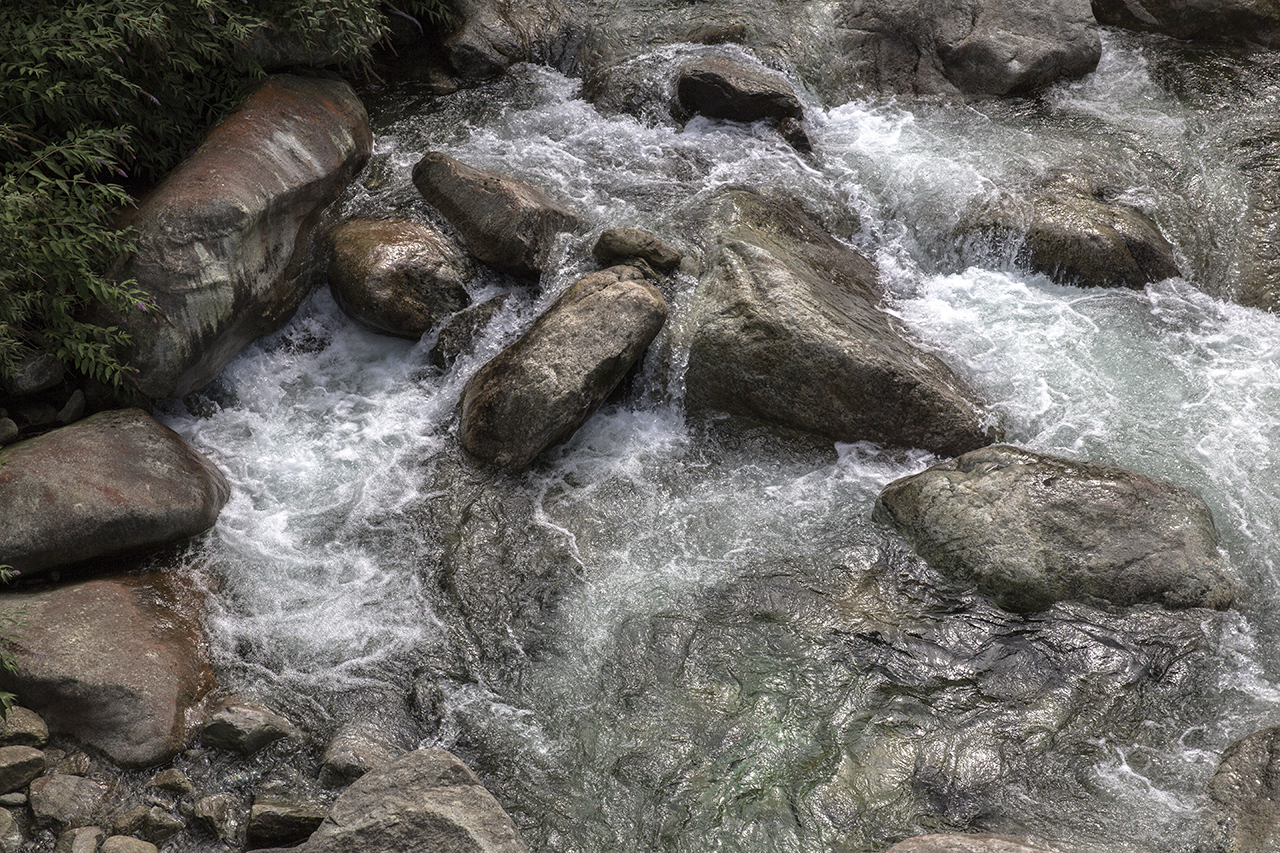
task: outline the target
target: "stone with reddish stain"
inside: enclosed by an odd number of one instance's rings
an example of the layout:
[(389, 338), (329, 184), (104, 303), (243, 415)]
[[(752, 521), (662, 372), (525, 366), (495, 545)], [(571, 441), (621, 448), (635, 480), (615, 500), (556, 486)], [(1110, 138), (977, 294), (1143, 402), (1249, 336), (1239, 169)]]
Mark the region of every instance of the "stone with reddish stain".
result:
[(229, 496), (229, 485), (219, 470), (175, 433), (138, 408), (101, 413), (77, 423), (0, 450), (0, 561), (28, 577), (40, 576), (55, 568), (94, 558), (141, 551), (186, 539), (211, 527)]
[(184, 747), (197, 714), (193, 712), (213, 684), (205, 639), (199, 626), (200, 596), (185, 574), (170, 571), (111, 579), (100, 579), (30, 592), (5, 593), (3, 606), (25, 610), (24, 630), (10, 645), (16, 657), (16, 673), (0, 672), (0, 688), (20, 694), (24, 704), (39, 712), (54, 733), (65, 733), (101, 751), (120, 765), (144, 767), (168, 761)]
[(136, 308), (122, 322), (135, 343), (131, 359), (140, 391), (154, 399), (182, 396), (211, 382), (235, 354), (257, 337), (279, 328), (288, 320), (315, 280), (310, 244), (324, 208), (333, 201), (369, 157), (372, 138), (365, 109), (348, 84), (339, 80), (280, 75), (268, 79), (242, 106), (210, 132), (200, 147), (161, 184), (128, 222), (138, 233), (138, 249), (121, 273), (155, 298), (159, 313)]

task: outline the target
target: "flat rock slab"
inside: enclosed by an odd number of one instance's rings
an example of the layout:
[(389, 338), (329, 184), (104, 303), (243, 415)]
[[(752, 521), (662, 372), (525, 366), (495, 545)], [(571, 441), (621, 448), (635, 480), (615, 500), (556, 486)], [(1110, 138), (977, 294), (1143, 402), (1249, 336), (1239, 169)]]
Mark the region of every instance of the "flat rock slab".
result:
[(1210, 803), (1206, 811), (1206, 839), (1199, 849), (1214, 853), (1237, 853), (1271, 851), (1280, 847), (1280, 727), (1274, 727), (1251, 734), (1228, 747), (1207, 787)]
[(230, 487), (222, 473), (178, 435), (139, 409), (104, 412), (63, 428), (0, 450), (0, 564), (7, 564), (29, 577), (37, 577), (54, 568), (97, 557), (129, 553), (178, 542), (211, 528), (229, 496)]
[(1197, 495), (1174, 484), (1112, 466), (1078, 462), (1002, 445), (979, 449), (889, 484), (880, 494), (875, 509), (876, 519), (894, 525), (930, 565), (960, 583), (971, 584), (1008, 611), (1032, 612), (1069, 600), (1125, 606), (1151, 601), (1172, 608), (1205, 607), (1222, 609), (1232, 605), (1233, 592), (1210, 511)]
[(956, 454), (990, 443), (994, 436), (973, 396), (940, 360), (909, 343), (880, 308), (876, 266), (858, 252), (834, 239), (792, 202), (733, 189), (714, 201), (707, 217), (710, 268), (699, 285), (686, 379), (686, 403), (691, 411), (719, 411), (815, 433), (837, 441), (869, 441)]
[(943, 833), (908, 838), (890, 847), (885, 853), (1054, 853), (1047, 848), (1030, 844), (1011, 837), (986, 834), (973, 834)]
[(506, 470), (519, 470), (530, 464), (542, 450), (568, 439), (597, 410), (647, 348), (667, 319), (667, 306), (661, 294), (633, 267), (621, 266), (587, 275), (568, 288), (523, 336), (480, 369), (463, 394), (461, 436), (463, 446), (471, 454)]
[(582, 225), (582, 218), (538, 187), (503, 174), (470, 166), (438, 151), (424, 156), (413, 168), (413, 182), (423, 196), (463, 237), (471, 254), (484, 263), (513, 275), (538, 278), (543, 270), (556, 235), (563, 231), (574, 231)]
[(527, 848), (510, 818), (467, 766), (448, 752), (426, 749), (410, 752), (393, 763), (366, 774), (340, 795), (318, 830), (304, 844), (292, 849), (306, 853), (336, 853), (359, 850), (363, 853), (440, 853), (446, 851), (464, 853), (526, 853)]
[(310, 241), (322, 209), (337, 197), (368, 158), (373, 142), (366, 111), (348, 84), (339, 80), (280, 75), (268, 79), (234, 112), (212, 130), (198, 149), (150, 195), (129, 224), (138, 232), (138, 250), (122, 272), (155, 298), (161, 316), (134, 310), (124, 323), (134, 342), (132, 358), (139, 390), (154, 399), (182, 396), (211, 382), (234, 355), (255, 338), (282, 327), (312, 286), (314, 272), (306, 265)]
[(336, 301), (348, 316), (374, 331), (416, 340), (447, 317), (471, 303), (464, 284), (474, 275), (472, 263), (455, 239), (430, 226), (409, 221), (356, 219), (343, 223), (330, 231), (327, 239), (330, 249), (328, 280)]
[(25, 623), (11, 646), (17, 657), (17, 673), (0, 672), (0, 686), (13, 692), (45, 719), (51, 731), (65, 733), (104, 752), (114, 762), (128, 766), (150, 766), (169, 760), (183, 748), (188, 736), (188, 716), (212, 685), (213, 677), (199, 620), (199, 596), (182, 574), (171, 572), (76, 583), (36, 592), (6, 593), (2, 606), (26, 609)]

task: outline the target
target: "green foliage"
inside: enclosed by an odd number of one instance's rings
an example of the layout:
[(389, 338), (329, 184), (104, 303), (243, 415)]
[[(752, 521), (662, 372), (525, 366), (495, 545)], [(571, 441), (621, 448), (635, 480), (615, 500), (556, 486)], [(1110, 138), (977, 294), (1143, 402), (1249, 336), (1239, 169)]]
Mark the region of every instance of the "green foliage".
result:
[[(87, 376), (118, 386), (128, 378), (122, 359), (129, 341), (123, 330), (92, 325), (89, 314), (98, 302), (116, 311), (130, 307), (155, 308), (130, 282), (115, 282), (110, 270), (131, 248), (130, 236), (113, 228), (113, 216), (131, 200), (121, 181), (152, 184), (195, 148), (206, 129), (231, 108), (263, 73), (247, 44), (299, 44), (314, 56), (332, 57), (349, 69), (362, 65), (387, 26), (376, 0), (5, 0), (0, 27), (0, 374), (10, 373), (27, 354), (46, 351)], [(416, 0), (403, 11), (439, 22), (445, 13), (443, 0)]]

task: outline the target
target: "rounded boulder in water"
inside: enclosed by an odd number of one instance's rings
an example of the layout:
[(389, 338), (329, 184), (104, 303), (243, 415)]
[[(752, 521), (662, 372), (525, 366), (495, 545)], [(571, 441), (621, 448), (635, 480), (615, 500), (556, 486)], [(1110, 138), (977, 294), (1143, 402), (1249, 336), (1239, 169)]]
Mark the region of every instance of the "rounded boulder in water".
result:
[(1224, 609), (1232, 604), (1233, 594), (1210, 510), (1195, 493), (1170, 483), (1113, 466), (1077, 462), (1001, 445), (976, 450), (889, 484), (876, 500), (876, 519), (894, 525), (930, 565), (957, 581), (973, 585), (1007, 611), (1033, 612), (1067, 600), (1126, 606), (1150, 601), (1172, 608), (1205, 607)]

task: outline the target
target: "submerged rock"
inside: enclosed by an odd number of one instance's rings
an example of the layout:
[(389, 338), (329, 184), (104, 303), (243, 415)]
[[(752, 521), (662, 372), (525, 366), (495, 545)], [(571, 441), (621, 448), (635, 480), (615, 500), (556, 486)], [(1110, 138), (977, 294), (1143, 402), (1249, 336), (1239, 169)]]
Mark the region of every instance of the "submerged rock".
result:
[(948, 833), (918, 836), (904, 840), (887, 849), (884, 853), (1053, 853), (1048, 849), (1009, 837), (986, 834), (971, 834)]
[(322, 824), (308, 840), (293, 850), (303, 853), (336, 853), (358, 849), (364, 853), (439, 853), (443, 851), (466, 851), (470, 853), (524, 853), (527, 849), (511, 819), (465, 764), (449, 753), (440, 750), (424, 749), (411, 752), (392, 764), (373, 771), (359, 779), (340, 795)]
[(54, 568), (97, 557), (130, 553), (181, 541), (211, 528), (231, 491), (222, 472), (175, 433), (138, 408), (104, 412), (77, 423), (0, 450), (0, 564), (6, 564), (30, 577), (40, 577)]
[(734, 189), (713, 202), (707, 221), (710, 268), (699, 285), (686, 379), (686, 403), (692, 411), (720, 411), (816, 433), (837, 441), (873, 441), (893, 445), (921, 447), (945, 454), (958, 454), (993, 441), (979, 409), (961, 383), (940, 360), (908, 343), (878, 306), (880, 297), (873, 263), (833, 238), (793, 203)]
[(442, 326), (435, 344), (428, 354), (428, 360), (437, 367), (444, 369), (450, 366), (461, 356), (473, 352), (478, 337), (489, 325), (510, 299), (510, 294), (503, 294), (484, 302), (472, 305), (453, 316)]
[(349, 85), (339, 80), (280, 75), (269, 79), (208, 135), (200, 147), (149, 196), (129, 223), (138, 232), (138, 247), (121, 272), (157, 300), (158, 317), (137, 308), (122, 321), (134, 344), (131, 359), (140, 391), (153, 399), (181, 396), (209, 384), (247, 343), (284, 325), (312, 285), (308, 246), (322, 209), (332, 202), (369, 157), (372, 139), (365, 110)]
[(1036, 199), (1025, 246), (1030, 266), (1061, 283), (1088, 286), (1122, 286), (1139, 289), (1149, 283), (1179, 275), (1173, 248), (1150, 218), (1132, 207), (1102, 200), (1077, 182), (1060, 181), (1051, 185)]
[(506, 175), (469, 166), (441, 153), (433, 152), (424, 156), (413, 168), (413, 182), (421, 193), (459, 232), (476, 258), (497, 269), (517, 275), (537, 278), (541, 273), (557, 233), (576, 230), (583, 220), (540, 188)]
[(1140, 31), (1159, 33), (1181, 39), (1273, 46), (1280, 43), (1280, 7), (1272, 0), (1092, 0), (1092, 9), (1099, 23)]
[(51, 731), (65, 733), (104, 752), (114, 762), (128, 766), (151, 766), (169, 760), (183, 748), (188, 736), (188, 715), (210, 689), (213, 678), (198, 617), (197, 595), (183, 574), (166, 572), (115, 579), (86, 581), (37, 592), (15, 592), (4, 595), (5, 607), (25, 609), (26, 617), (21, 632), (9, 642), (16, 657), (17, 673), (0, 672), (0, 687), (15, 693), (46, 720)]
[(971, 0), (942, 5), (926, 5), (910, 0), (844, 0), (837, 11), (837, 27), (843, 41), (844, 57), (865, 85), (876, 91), (898, 93), (989, 95), (1028, 94), (1060, 80), (1084, 76), (1096, 67), (1101, 55), (1101, 40), (1088, 0), (1014, 0), (1010, 2)]
[(416, 340), (450, 314), (459, 311), (471, 302), (464, 285), (474, 273), (469, 259), (457, 243), (433, 227), (407, 221), (355, 219), (329, 231), (330, 259), (328, 269), (329, 286), (340, 307), (352, 318), (375, 331)]
[(1265, 853), (1280, 847), (1280, 727), (1274, 727), (1251, 734), (1228, 747), (1207, 787), (1210, 803), (1207, 813), (1205, 840), (1199, 849), (1205, 853)]
[(877, 520), (894, 525), (929, 564), (960, 583), (972, 584), (1003, 608), (1017, 612), (1037, 611), (1070, 600), (1126, 606), (1151, 601), (1171, 608), (1204, 607), (1223, 609), (1232, 604), (1233, 592), (1210, 511), (1197, 495), (1173, 484), (1116, 467), (1077, 462), (1001, 445), (976, 450), (888, 484), (878, 498), (875, 510)]
[(632, 267), (620, 266), (587, 275), (568, 288), (522, 337), (481, 368), (463, 393), (461, 435), (464, 448), (473, 455), (507, 470), (522, 470), (544, 449), (568, 439), (601, 405), (656, 336), (667, 318), (667, 306), (661, 294)]

